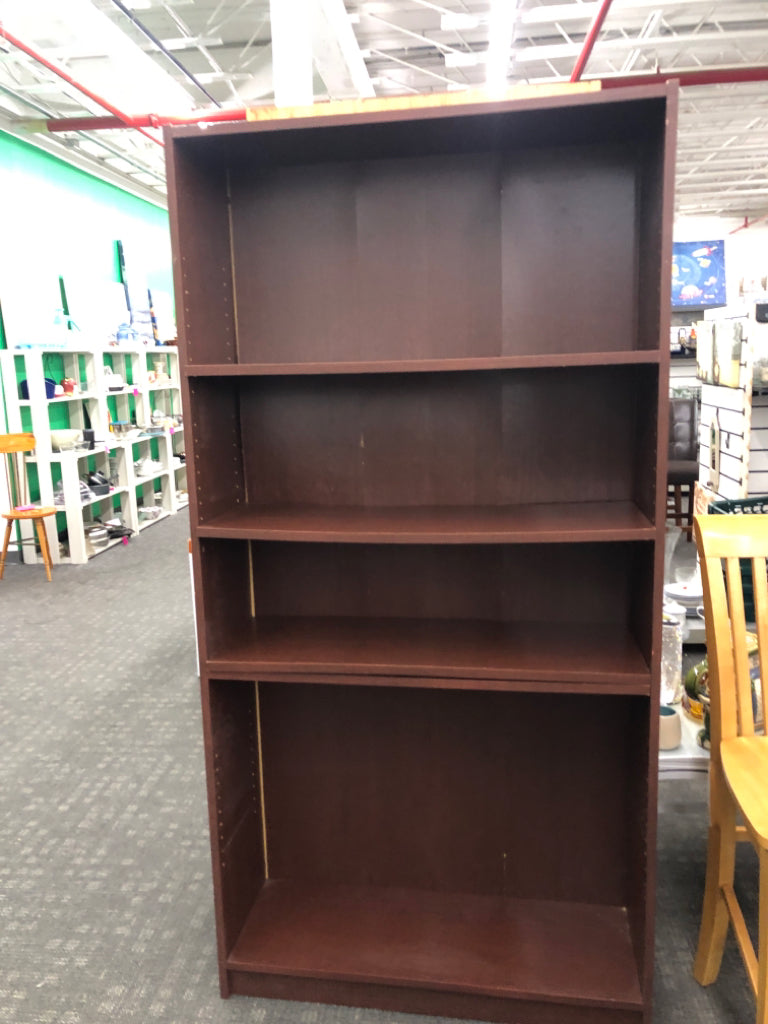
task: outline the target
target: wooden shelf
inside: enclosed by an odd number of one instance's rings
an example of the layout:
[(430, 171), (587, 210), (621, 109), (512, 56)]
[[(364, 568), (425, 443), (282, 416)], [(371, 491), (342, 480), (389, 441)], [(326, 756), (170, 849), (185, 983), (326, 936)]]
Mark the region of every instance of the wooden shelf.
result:
[(375, 983), (523, 999), (546, 997), (547, 1001), (635, 1009), (641, 1006), (640, 989), (625, 908), (572, 903), (369, 887), (311, 885), (282, 880), (266, 881), (227, 961), (228, 970)]
[(660, 359), (659, 350), (629, 350), (614, 352), (567, 352), (551, 355), (529, 355), (397, 360), (367, 360), (353, 361), (262, 363), (232, 363), (186, 364), (186, 376), (236, 376), (315, 375), (344, 374), (451, 372), (511, 369), (573, 367), (604, 365), (629, 365), (658, 364)]
[[(213, 673), (239, 672), (262, 673), (366, 673), (401, 676), (498, 680), (571, 683), (584, 692), (612, 692), (646, 694), (650, 692), (650, 670), (633, 639), (621, 627), (562, 623), (503, 623), (476, 621), (270, 616), (251, 621), (250, 633), (240, 629), (212, 644), (207, 669)], [(466, 688), (484, 688), (482, 683), (465, 682)], [(401, 685), (424, 685), (417, 677)]]
[(337, 508), (242, 508), (216, 516), (199, 526), (198, 533), (201, 537), (238, 539), (364, 543), (523, 543), (642, 540), (655, 538), (655, 527), (634, 504), (627, 502), (566, 502), (561, 504), (540, 504), (489, 507)]

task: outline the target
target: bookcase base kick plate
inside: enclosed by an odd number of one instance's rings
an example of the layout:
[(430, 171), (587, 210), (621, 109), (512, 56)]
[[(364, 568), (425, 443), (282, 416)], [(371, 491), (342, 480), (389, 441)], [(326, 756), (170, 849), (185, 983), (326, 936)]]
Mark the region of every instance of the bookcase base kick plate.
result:
[(274, 999), (286, 998), (300, 1001), (460, 1019), (486, 1021), (490, 1024), (646, 1024), (642, 1010), (617, 1009), (612, 1007), (579, 1006), (533, 999), (507, 999), (498, 997), (401, 988), (390, 985), (331, 981), (321, 979), (295, 978), (231, 970), (227, 972), (229, 994)]

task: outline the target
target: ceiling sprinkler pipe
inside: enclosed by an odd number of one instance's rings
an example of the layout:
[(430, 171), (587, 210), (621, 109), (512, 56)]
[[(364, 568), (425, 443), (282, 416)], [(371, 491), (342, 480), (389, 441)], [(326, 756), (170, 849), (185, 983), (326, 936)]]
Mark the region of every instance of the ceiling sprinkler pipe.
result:
[(206, 89), (202, 83), (185, 66), (139, 19), (134, 12), (124, 5), (121, 0), (112, 0), (113, 3), (158, 50), (167, 59), (198, 89), (202, 92), (213, 105), (217, 107), (222, 106)]
[[(185, 117), (152, 114), (128, 115), (120, 113), (110, 117), (88, 116), (76, 118), (55, 118), (40, 122), (40, 126), (51, 132), (76, 131), (92, 131), (102, 129), (134, 128), (140, 130), (147, 127), (158, 128), (175, 125), (193, 125), (199, 123), (232, 122), (247, 120), (249, 110), (245, 108), (201, 112)], [(719, 84), (739, 84), (768, 81), (768, 65), (754, 66), (735, 66), (687, 71), (658, 72), (590, 78), (584, 81), (598, 81), (603, 89), (659, 84), (676, 80), (682, 86), (703, 86)]]
[[(0, 21), (0, 37), (5, 40), (50, 71), (106, 110), (107, 110), (124, 125), (129, 125), (130, 117), (122, 111), (78, 82), (61, 67), (51, 62), (41, 54), (32, 49), (5, 29), (4, 25)], [(162, 146), (163, 142), (142, 129), (137, 129), (149, 139), (155, 143)]]
[(246, 108), (237, 109), (210, 111), (187, 117), (163, 116), (154, 114), (126, 115), (124, 119), (113, 117), (99, 117), (55, 118), (43, 122), (49, 132), (79, 131), (90, 131), (102, 129), (139, 128), (147, 127), (158, 128), (176, 125), (192, 125), (200, 123), (247, 121), (248, 112)]
[(682, 87), (724, 84), (741, 84), (768, 81), (768, 65), (757, 66), (736, 66), (704, 68), (700, 70), (659, 72), (644, 74), (611, 76), (599, 79), (603, 88), (622, 88), (635, 85), (651, 85), (677, 80)]
[(605, 19), (612, 4), (612, 0), (603, 0), (584, 41), (582, 49), (578, 57), (570, 78), (571, 83), (579, 82), (596, 42)]
[(756, 224), (761, 223), (768, 220), (768, 215), (764, 215), (756, 218), (750, 221), (748, 217), (745, 216), (743, 224), (728, 233), (732, 235), (749, 228)]

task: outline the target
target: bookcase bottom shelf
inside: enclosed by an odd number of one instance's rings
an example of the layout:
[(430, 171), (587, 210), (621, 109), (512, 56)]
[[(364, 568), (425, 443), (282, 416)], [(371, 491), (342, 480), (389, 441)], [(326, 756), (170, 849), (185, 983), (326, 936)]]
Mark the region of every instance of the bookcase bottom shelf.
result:
[(502, 1021), (580, 1024), (588, 1021), (637, 1022), (642, 1019), (643, 1001), (624, 907), (358, 886), (332, 886), (281, 880), (266, 881), (225, 965), (230, 992), (377, 1007), (387, 1009)]

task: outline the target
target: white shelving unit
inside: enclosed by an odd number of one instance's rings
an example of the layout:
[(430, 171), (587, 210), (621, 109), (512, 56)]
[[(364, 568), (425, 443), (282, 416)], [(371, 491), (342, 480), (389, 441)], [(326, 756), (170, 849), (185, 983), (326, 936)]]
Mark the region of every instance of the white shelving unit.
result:
[[(9, 431), (31, 430), (36, 436), (36, 452), (28, 458), (28, 469), (36, 468), (41, 504), (58, 506), (65, 519), (67, 554), (60, 552), (57, 533), (62, 528), (60, 516), (46, 520), (53, 562), (67, 561), (81, 564), (119, 540), (97, 549), (88, 542), (87, 529), (94, 521), (119, 516), (124, 525), (136, 533), (187, 505), (186, 465), (179, 456), (184, 454), (184, 425), (169, 425), (168, 420), (181, 414), (178, 353), (174, 346), (161, 347), (78, 349), (21, 349), (0, 351), (0, 361)], [(51, 438), (52, 420), (67, 419), (69, 428), (94, 431), (94, 449), (81, 451), (54, 451)], [(93, 471), (101, 472), (112, 484), (109, 493), (82, 499), (80, 483)], [(50, 396), (46, 389), (47, 368), (55, 361), (58, 379), (69, 378), (75, 382), (75, 393)], [(23, 548), (24, 561), (37, 561), (39, 556), (31, 543)], [(134, 424), (128, 435), (112, 432), (115, 423)], [(161, 508), (154, 519), (141, 510)], [(152, 464), (150, 473), (144, 471), (148, 459)], [(143, 426), (147, 433), (136, 433)]]
[(680, 706), (676, 706), (675, 710), (681, 722), (681, 742), (679, 746), (670, 750), (659, 750), (659, 775), (662, 779), (685, 778), (708, 772), (710, 759), (709, 752), (701, 747), (698, 742), (698, 735), (703, 726), (702, 722), (694, 722), (685, 714)]

